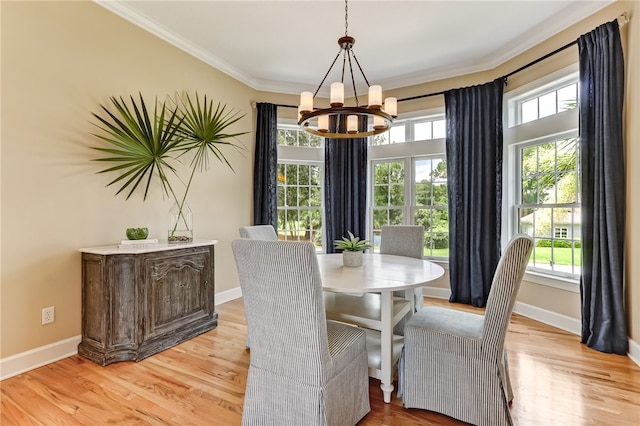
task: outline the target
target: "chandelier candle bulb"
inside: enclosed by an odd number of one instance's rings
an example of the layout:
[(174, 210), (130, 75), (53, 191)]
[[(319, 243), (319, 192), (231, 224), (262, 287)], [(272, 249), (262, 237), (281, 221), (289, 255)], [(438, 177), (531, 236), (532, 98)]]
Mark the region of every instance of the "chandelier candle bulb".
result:
[(344, 84), (341, 82), (333, 82), (330, 87), (330, 105), (333, 107), (340, 106), (344, 106)]
[(384, 103), (384, 111), (388, 114), (393, 117), (397, 117), (397, 99), (394, 97), (386, 97)]
[(382, 87), (379, 85), (373, 85), (369, 87), (369, 101), (368, 108), (380, 108), (382, 105)]
[(383, 117), (378, 116), (374, 116), (373, 125), (374, 129), (378, 129), (386, 127), (385, 126), (385, 121)]
[(329, 116), (327, 115), (320, 115), (322, 116), (318, 116), (318, 131), (321, 132), (328, 132), (329, 128)]
[(358, 130), (358, 116), (356, 115), (349, 115), (347, 118), (347, 133), (352, 134), (352, 133), (356, 133)]
[(313, 111), (313, 93), (306, 91), (301, 93), (300, 98), (300, 111), (299, 111), (301, 114), (305, 114), (310, 112)]

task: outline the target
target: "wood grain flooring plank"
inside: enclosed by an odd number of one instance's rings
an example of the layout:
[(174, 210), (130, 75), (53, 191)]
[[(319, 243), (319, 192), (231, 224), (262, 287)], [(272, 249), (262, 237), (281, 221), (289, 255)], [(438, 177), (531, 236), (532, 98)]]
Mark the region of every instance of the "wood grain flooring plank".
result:
[[(78, 355), (73, 356), (0, 382), (1, 426), (56, 425), (100, 426), (105, 425), (162, 425), (227, 426), (240, 425), (250, 353), (246, 348), (246, 324), (242, 299), (238, 299), (216, 306), (220, 321), (217, 328), (139, 362), (122, 362), (102, 367)], [(515, 397), (511, 410), (516, 426), (580, 426), (587, 425), (640, 426), (640, 368), (627, 357), (596, 352), (581, 344), (579, 337), (515, 314), (510, 324), (506, 342)], [(370, 379), (371, 412), (360, 421), (359, 426), (461, 425), (462, 423), (440, 414), (416, 409), (405, 409), (394, 392), (390, 405), (383, 402), (378, 380)], [(479, 313), (482, 309), (435, 299), (425, 299), (426, 305), (437, 305)]]

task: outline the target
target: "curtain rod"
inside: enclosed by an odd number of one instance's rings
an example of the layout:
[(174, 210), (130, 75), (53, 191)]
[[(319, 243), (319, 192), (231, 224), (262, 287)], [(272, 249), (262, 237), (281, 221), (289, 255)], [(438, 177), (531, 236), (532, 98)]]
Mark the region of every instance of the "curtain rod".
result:
[[(505, 85), (507, 78), (536, 64), (568, 48), (578, 43), (577, 39), (541, 57), (536, 59), (517, 69), (503, 76), (502, 78), (505, 79)], [(443, 94), (446, 92), (444, 91), (437, 92), (421, 95), (400, 99), (398, 99), (398, 102), (406, 101), (429, 97)], [(629, 21), (628, 12), (624, 12), (616, 18), (618, 22), (619, 27), (626, 25)]]
[[(501, 77), (505, 80), (505, 84), (507, 78), (532, 66), (578, 43), (577, 39), (547, 54), (532, 61), (509, 73)], [(437, 92), (420, 95), (399, 99), (396, 102), (401, 102), (413, 100), (445, 94), (445, 90)], [(628, 12), (624, 12), (616, 18), (618, 22), (619, 27), (622, 27), (629, 22)], [(297, 108), (297, 106), (276, 104), (277, 107), (292, 108)]]

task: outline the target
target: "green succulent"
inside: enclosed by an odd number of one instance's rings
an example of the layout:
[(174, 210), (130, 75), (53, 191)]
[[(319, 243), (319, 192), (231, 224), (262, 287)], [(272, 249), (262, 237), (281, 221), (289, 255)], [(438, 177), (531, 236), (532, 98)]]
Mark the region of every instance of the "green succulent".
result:
[(149, 236), (148, 228), (144, 227), (145, 228), (127, 228), (126, 231), (126, 235), (129, 240), (140, 240), (145, 239)]
[(363, 251), (371, 247), (371, 245), (368, 241), (355, 236), (349, 230), (348, 232), (349, 238), (344, 237), (340, 240), (335, 240), (334, 243), (335, 248), (340, 249), (346, 251)]

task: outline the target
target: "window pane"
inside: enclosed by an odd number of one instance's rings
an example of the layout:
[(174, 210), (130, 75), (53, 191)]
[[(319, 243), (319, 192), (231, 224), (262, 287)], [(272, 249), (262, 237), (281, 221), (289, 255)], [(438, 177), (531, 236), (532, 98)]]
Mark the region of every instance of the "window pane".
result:
[(432, 139), (432, 122), (421, 122), (419, 123), (415, 123), (414, 128), (414, 140), (428, 140)]
[(432, 257), (448, 257), (449, 253), (448, 224), (448, 214), (447, 210), (433, 209), (417, 209), (415, 212), (415, 223), (424, 226), (425, 230), (425, 255)]
[(423, 183), (416, 183), (415, 190), (416, 191), (415, 196), (415, 205), (420, 206), (431, 205), (431, 199), (432, 201), (431, 192), (431, 184), (427, 182)]
[(537, 170), (537, 149), (535, 146), (522, 149), (521, 154), (521, 172), (524, 176), (536, 174)]
[(309, 146), (312, 147), (322, 147), (323, 145), (323, 138), (316, 135), (310, 135), (309, 138)]
[(320, 166), (309, 166), (309, 170), (310, 178), (309, 183), (310, 185), (319, 186), (320, 184), (321, 173), (321, 169)]
[(278, 130), (278, 144), (288, 146), (295, 146), (297, 143), (297, 135), (298, 131), (294, 130)]
[(421, 158), (413, 160), (415, 177), (413, 197), (414, 201), (413, 212), (414, 223), (424, 226), (425, 232), (425, 248), (424, 255), (429, 257), (448, 258), (448, 211), (446, 207), (448, 201), (446, 171), (446, 161), (441, 158)]
[(404, 184), (404, 162), (394, 162), (389, 164), (389, 183)]
[(374, 146), (381, 145), (389, 144), (389, 131), (387, 131), (380, 134), (376, 135), (373, 136), (373, 141), (372, 143)]
[(525, 102), (521, 104), (521, 122), (524, 123), (539, 119), (538, 118), (538, 99), (536, 98), (529, 101)]
[(558, 110), (563, 111), (577, 107), (577, 84), (575, 83), (560, 89), (557, 91), (558, 103)]
[(395, 206), (400, 206), (404, 205), (404, 185), (391, 185), (389, 188), (389, 204)]
[(298, 190), (297, 186), (290, 186), (286, 188), (286, 205), (289, 206), (297, 206), (298, 204)]
[(388, 210), (384, 209), (374, 209), (373, 212), (373, 225), (374, 231), (376, 230), (380, 230), (383, 224), (388, 224)]
[(321, 207), (322, 205), (322, 197), (321, 188), (317, 187), (311, 187), (310, 190), (310, 206), (314, 206)]
[(391, 143), (401, 143), (405, 142), (405, 125), (398, 125), (390, 128), (389, 133), (390, 131), (390, 139)]
[(379, 163), (374, 166), (374, 184), (389, 184), (389, 163)]
[(374, 186), (374, 206), (385, 206), (389, 205), (389, 197), (388, 186)]
[(286, 184), (289, 185), (297, 185), (298, 183), (298, 166), (296, 165), (288, 164), (286, 165), (285, 166), (285, 172)]
[(522, 192), (521, 196), (523, 204), (534, 204), (538, 203), (538, 182), (537, 178), (522, 178)]
[(399, 225), (403, 224), (403, 214), (402, 209), (390, 209), (389, 212), (389, 224), (394, 225)]
[(446, 122), (443, 118), (443, 120), (439, 120), (433, 121), (433, 137), (434, 139), (438, 139), (445, 138), (446, 136)]
[(539, 116), (540, 118), (556, 114), (557, 111), (556, 106), (556, 92), (554, 91), (539, 98)]
[(310, 206), (309, 195), (309, 188), (304, 186), (300, 186), (299, 189), (298, 194), (299, 198), (298, 202), (298, 206)]
[(277, 191), (278, 200), (277, 203), (278, 207), (285, 206), (285, 187), (283, 186), (278, 186)]

